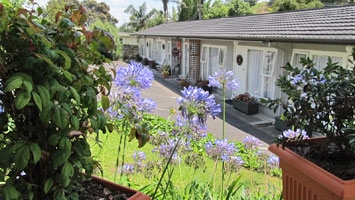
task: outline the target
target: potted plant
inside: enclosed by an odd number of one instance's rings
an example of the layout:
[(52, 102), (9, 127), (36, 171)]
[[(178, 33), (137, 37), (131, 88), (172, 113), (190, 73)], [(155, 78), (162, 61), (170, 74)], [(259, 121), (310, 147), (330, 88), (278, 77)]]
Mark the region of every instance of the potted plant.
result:
[(183, 78), (179, 80), (179, 84), (181, 89), (184, 89), (185, 86), (186, 88), (190, 86), (190, 81), (188, 79), (184, 78)]
[(91, 156), (90, 146), (86, 138), (91, 134), (97, 134), (101, 131), (105, 133), (110, 129), (107, 118), (98, 107), (98, 94), (100, 98), (103, 109), (109, 108), (108, 94), (110, 89), (112, 78), (106, 71), (103, 63), (109, 61), (98, 51), (99, 46), (109, 50), (115, 46), (110, 34), (100, 29), (89, 30), (85, 28), (86, 18), (84, 7), (67, 6), (65, 11), (58, 13), (51, 23), (45, 20), (42, 15), (43, 11), (31, 1), (32, 5), (25, 8), (20, 8), (8, 2), (0, 4), (0, 16), (1, 20), (0, 33), (0, 99), (2, 110), (0, 114), (0, 183), (5, 183), (0, 189), (0, 199), (8, 200), (13, 199), (78, 199), (78, 192), (74, 189), (79, 186), (82, 190), (85, 186), (80, 183), (83, 178), (90, 177), (97, 163)]
[(162, 74), (164, 78), (168, 78), (170, 75), (170, 66), (168, 65), (164, 65), (162, 68)]
[(197, 79), (196, 86), (203, 89), (204, 90), (209, 92), (210, 95), (212, 92), (213, 87), (209, 86), (209, 81), (206, 79), (199, 79), (198, 81)]
[(153, 69), (156, 69), (156, 66), (157, 64), (155, 60), (150, 60), (149, 63), (149, 67)]
[(283, 131), (287, 130), (291, 128), (292, 128), (289, 123), (289, 121), (288, 123), (283, 115), (275, 117), (274, 116), (275, 121), (274, 125), (276, 130)]
[(233, 97), (233, 107), (238, 110), (248, 115), (256, 114), (258, 111), (258, 103), (257, 98), (254, 97), (248, 93), (238, 94), (234, 99)]
[[(355, 154), (355, 134), (354, 117), (355, 105), (354, 88), (355, 82), (354, 69), (345, 68), (330, 60), (322, 70), (318, 70), (311, 59), (305, 58), (300, 60), (305, 69), (299, 69), (288, 64), (284, 67), (287, 73), (279, 78), (276, 83), (287, 96), (287, 105), (283, 114), (287, 121), (291, 122), (293, 130), (287, 130), (277, 138), (275, 144), (270, 145), (269, 150), (280, 157), (280, 166), (283, 172), (283, 191), (284, 199), (355, 199), (355, 193), (353, 189), (355, 186), (354, 160)], [(309, 139), (306, 129), (322, 133), (324, 137), (313, 138)], [(355, 55), (353, 52), (353, 59)]]
[(149, 59), (145, 57), (145, 58), (142, 59), (141, 63), (144, 65), (149, 65)]

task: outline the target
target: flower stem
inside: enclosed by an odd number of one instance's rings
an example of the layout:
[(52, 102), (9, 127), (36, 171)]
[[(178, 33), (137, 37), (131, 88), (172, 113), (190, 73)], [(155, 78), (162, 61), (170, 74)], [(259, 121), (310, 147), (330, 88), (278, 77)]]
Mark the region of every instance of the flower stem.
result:
[[(225, 83), (223, 83), (223, 87), (222, 100), (223, 109), (222, 110), (223, 119), (222, 130), (223, 139), (225, 139), (225, 129), (226, 113), (225, 115), (226, 106), (225, 99), (226, 87)], [(224, 166), (225, 164), (223, 159), (222, 162), (222, 174), (221, 189), (222, 187), (221, 192), (221, 200), (223, 200), (224, 186)]]
[[(159, 187), (160, 187), (162, 180), (167, 170), (169, 165), (176, 150), (182, 138), (182, 133), (179, 137), (179, 138), (176, 144), (175, 145), (173, 150), (170, 156), (164, 169), (157, 185), (155, 189), (154, 193), (152, 197), (152, 199), (154, 199)], [(170, 180), (171, 176), (169, 176), (169, 178), (168, 183)]]

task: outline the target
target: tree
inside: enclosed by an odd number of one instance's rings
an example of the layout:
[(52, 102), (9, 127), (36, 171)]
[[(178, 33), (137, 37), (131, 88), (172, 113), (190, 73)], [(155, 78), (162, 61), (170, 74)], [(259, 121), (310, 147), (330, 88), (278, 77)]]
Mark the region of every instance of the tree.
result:
[(168, 15), (168, 3), (171, 2), (172, 2), (183, 5), (183, 3), (182, 3), (178, 0), (162, 0), (163, 6), (164, 17), (166, 20), (169, 16)]
[(85, 0), (83, 3), (86, 8), (87, 8), (88, 22), (89, 24), (97, 20), (98, 19), (102, 20), (104, 22), (108, 22), (114, 24), (118, 23), (118, 20), (110, 14), (110, 8), (106, 3), (102, 2), (96, 2), (96, 0)]
[(228, 16), (242, 16), (253, 13), (252, 12), (250, 7), (251, 3), (252, 2), (257, 2), (251, 0), (247, 2), (242, 0), (231, 0), (229, 4), (230, 7), (229, 8)]
[(228, 4), (223, 3), (222, 0), (215, 0), (215, 1), (212, 6), (207, 9), (204, 9), (204, 13), (203, 18), (206, 19), (218, 18), (227, 17), (229, 13), (229, 8)]
[[(104, 22), (106, 21), (110, 23), (115, 24), (119, 21), (109, 13), (110, 9), (108, 5), (103, 2), (96, 2), (96, 0), (85, 0), (82, 5), (84, 5), (86, 9), (86, 14), (88, 18), (87, 20), (87, 24), (89, 24), (89, 25), (98, 19), (102, 20)], [(77, 0), (49, 0), (46, 6), (46, 10), (45, 12), (47, 17), (46, 18), (50, 20), (48, 21), (53, 21), (55, 18), (55, 13), (56, 13), (71, 5), (79, 6), (80, 2)]]
[(120, 41), (120, 37), (118, 35), (119, 30), (117, 26), (114, 24), (107, 21), (103, 21), (99, 19), (91, 23), (90, 28), (91, 29), (96, 29), (98, 28), (107, 32), (111, 33), (112, 36), (115, 43), (115, 47), (111, 50), (109, 52), (106, 48), (105, 49), (103, 44), (100, 44), (100, 48), (97, 50), (106, 57), (112, 60), (116, 60), (120, 55), (122, 51), (122, 45)]
[(246, 15), (251, 13), (251, 11), (249, 3), (241, 0), (232, 0), (225, 3), (222, 2), (222, 0), (218, 0), (214, 1), (213, 5), (209, 6), (211, 2), (211, 0), (206, 4), (205, 3), (204, 9), (205, 11), (203, 17), (205, 19), (217, 18), (233, 16), (241, 16)]
[(272, 5), (273, 12), (274, 11), (280, 11), (295, 10), (299, 10), (316, 8), (320, 8), (324, 6), (324, 4), (319, 0), (276, 0)]
[(178, 20), (181, 21), (195, 20), (199, 19), (199, 6), (204, 3), (204, 0), (183, 0), (180, 5), (179, 10)]
[(130, 22), (127, 23), (122, 26), (126, 28), (126, 29), (130, 29), (132, 31), (139, 31), (145, 29), (146, 27), (147, 22), (156, 14), (159, 12), (155, 9), (152, 9), (151, 11), (147, 13), (147, 9), (145, 1), (143, 4), (136, 9), (133, 5), (129, 5), (125, 11), (123, 12), (131, 14), (130, 18)]
[(55, 18), (56, 13), (63, 11), (63, 10), (66, 6), (67, 5), (74, 5), (78, 6), (79, 5), (79, 1), (77, 0), (49, 0), (46, 5), (46, 7), (44, 11), (44, 17), (50, 22), (54, 22), (56, 18), (56, 16)]
[(156, 12), (158, 13), (154, 15), (151, 19), (147, 21), (146, 26), (146, 28), (148, 28), (156, 26), (165, 22), (166, 20), (167, 22), (167, 18), (164, 15), (162, 11), (158, 12)]

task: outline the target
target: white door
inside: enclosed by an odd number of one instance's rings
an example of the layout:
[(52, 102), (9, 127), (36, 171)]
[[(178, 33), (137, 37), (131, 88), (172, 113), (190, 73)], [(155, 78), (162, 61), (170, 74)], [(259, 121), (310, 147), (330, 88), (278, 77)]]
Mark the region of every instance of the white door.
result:
[[(234, 90), (232, 95), (233, 97), (241, 93), (244, 93), (246, 90), (247, 75), (246, 64), (247, 60), (246, 62), (245, 50), (243, 50), (236, 45), (234, 47), (233, 63), (233, 67), (234, 79), (238, 79), (236, 80), (240, 83), (240, 87), (238, 90)], [(237, 56), (238, 58), (238, 63), (237, 60)]]

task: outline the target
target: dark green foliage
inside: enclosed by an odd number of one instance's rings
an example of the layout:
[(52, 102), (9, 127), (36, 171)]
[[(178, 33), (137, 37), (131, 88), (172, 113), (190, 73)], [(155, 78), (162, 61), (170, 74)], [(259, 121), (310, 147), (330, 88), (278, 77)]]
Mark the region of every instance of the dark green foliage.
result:
[[(339, 151), (346, 156), (352, 154), (354, 150), (352, 146), (355, 140), (350, 140), (354, 135), (355, 131), (354, 127), (355, 99), (355, 73), (354, 68), (344, 67), (332, 62), (330, 57), (326, 66), (316, 66), (310, 58), (302, 58), (301, 62), (305, 69), (299, 69), (288, 64), (284, 67), (288, 74), (279, 77), (276, 83), (287, 96), (287, 102), (285, 103), (280, 99), (262, 101), (271, 108), (275, 108), (280, 105), (284, 110), (283, 115), (286, 121), (296, 129), (305, 129), (309, 135), (312, 132), (318, 132), (324, 135), (337, 146)], [(278, 143), (284, 144), (287, 140), (279, 139)]]

